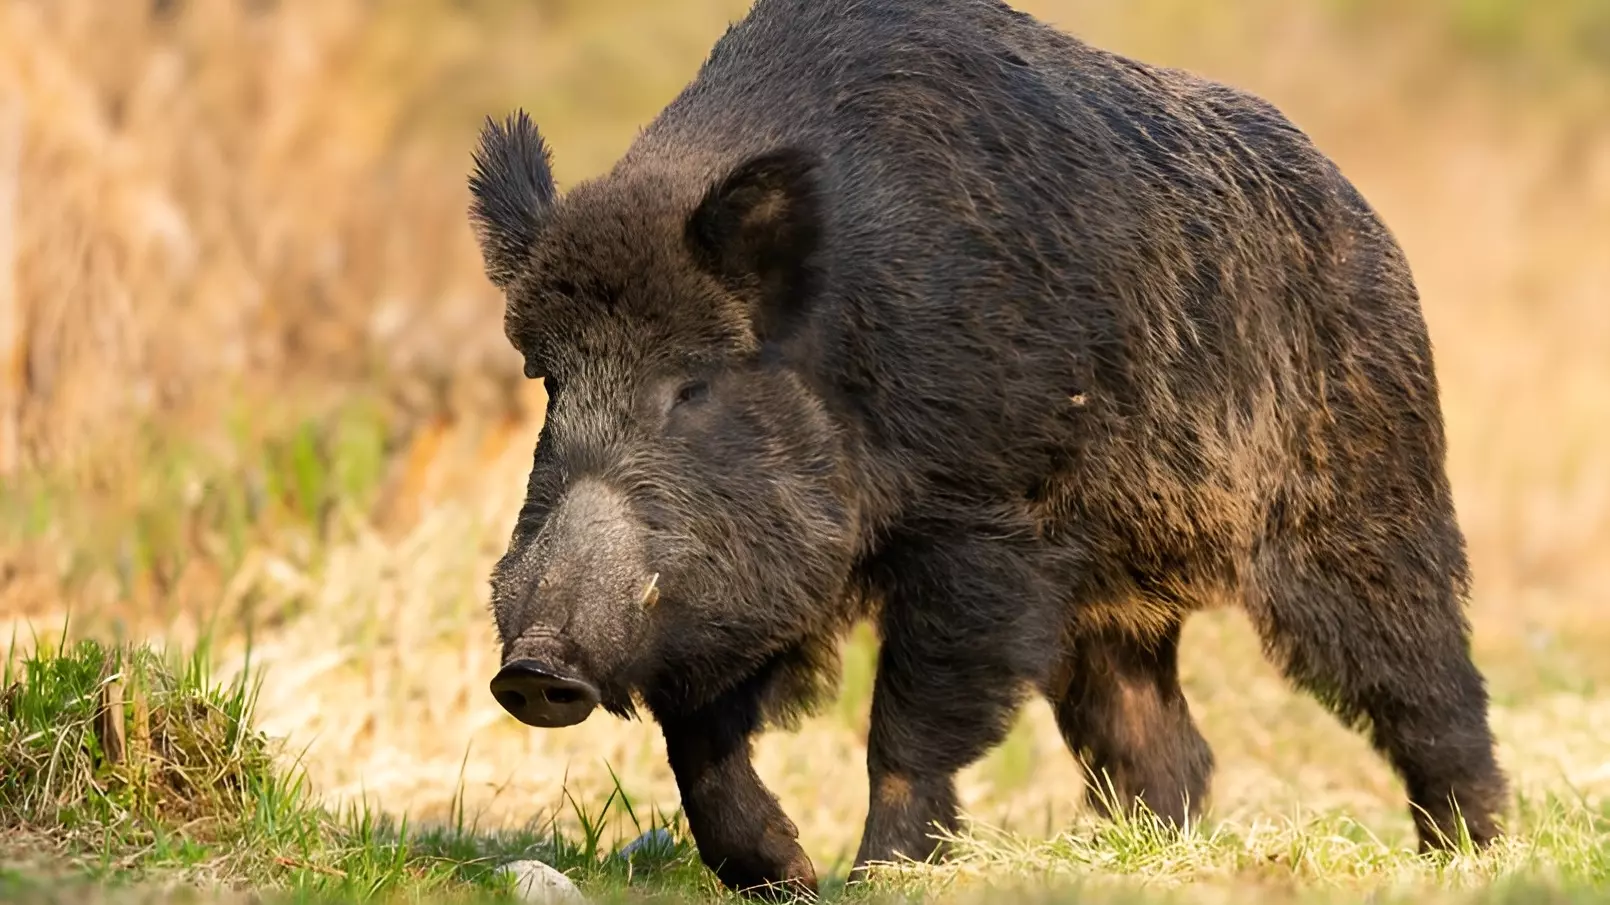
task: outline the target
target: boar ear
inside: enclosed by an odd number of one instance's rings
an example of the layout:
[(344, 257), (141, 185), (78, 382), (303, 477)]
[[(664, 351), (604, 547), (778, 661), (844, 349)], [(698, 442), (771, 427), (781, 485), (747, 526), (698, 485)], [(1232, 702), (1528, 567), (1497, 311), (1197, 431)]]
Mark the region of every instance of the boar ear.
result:
[(758, 156), (738, 166), (709, 191), (687, 223), (686, 242), (699, 265), (735, 290), (752, 296), (754, 327), (762, 342), (783, 338), (802, 318), (817, 288), (816, 254), (822, 233), (820, 202), (815, 178), (817, 163), (813, 156), (797, 149), (781, 149)]
[(549, 149), (526, 113), (520, 109), (500, 125), (488, 118), (481, 133), (480, 143), (473, 156), (474, 169), (468, 184), (473, 198), (469, 217), (479, 240), (489, 279), (501, 288), (507, 288), (523, 266), (556, 198)]

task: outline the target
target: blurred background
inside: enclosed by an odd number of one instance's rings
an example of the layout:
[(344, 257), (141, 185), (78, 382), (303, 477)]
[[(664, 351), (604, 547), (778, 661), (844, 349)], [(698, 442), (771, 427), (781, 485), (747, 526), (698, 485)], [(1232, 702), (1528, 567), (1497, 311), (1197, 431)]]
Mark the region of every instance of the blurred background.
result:
[[(430, 818), (460, 801), (486, 824), (519, 823), (561, 805), (560, 791), (607, 792), (612, 768), (630, 794), (672, 811), (677, 801), (654, 727), (596, 719), (572, 730), (532, 733), (502, 714), (485, 689), (498, 657), (485, 607), (487, 575), (513, 523), (545, 400), (501, 335), (501, 299), (485, 280), (465, 215), (469, 151), (482, 118), (526, 106), (552, 142), (561, 188), (603, 171), (694, 72), (743, 0), (0, 0), (0, 631), (26, 645), (58, 633), (191, 644), (208, 637), (223, 669), (262, 668), (261, 722), (303, 756), (320, 791)], [(1477, 655), (1491, 682), (1505, 763), (1521, 786), (1610, 793), (1610, 786), (1610, 385), (1610, 2), (1602, 0), (1020, 0), (1013, 4), (1104, 47), (1249, 88), (1277, 104), (1341, 165), (1397, 233), (1416, 271), (1432, 333), (1452, 446), (1450, 467), (1474, 563)], [(1344, 806), (1387, 839), (1408, 838), (1399, 788), (1363, 743), (1277, 679), (1237, 614), (1211, 614), (1190, 625), (1186, 640), (1188, 694), (1221, 761), (1215, 805), (1222, 814), (1285, 814)], [(766, 738), (758, 761), (820, 859), (851, 855), (865, 808), (864, 737), (873, 651), (864, 630), (850, 643), (841, 700), (797, 733)], [(1037, 833), (1081, 813), (1078, 774), (1037, 702), (1007, 744), (967, 774), (963, 801), (981, 820)]]

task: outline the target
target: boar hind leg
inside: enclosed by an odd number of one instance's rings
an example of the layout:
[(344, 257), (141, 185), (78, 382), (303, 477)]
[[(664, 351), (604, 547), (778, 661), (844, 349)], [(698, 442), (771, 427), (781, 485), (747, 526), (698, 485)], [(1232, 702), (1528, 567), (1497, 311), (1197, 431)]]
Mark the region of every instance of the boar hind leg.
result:
[(1363, 542), (1332, 552), (1316, 545), (1299, 551), (1270, 550), (1262, 557), (1262, 591), (1248, 606), (1269, 653), (1296, 684), (1312, 693), (1351, 726), (1367, 729), (1373, 746), (1387, 758), (1406, 785), (1422, 851), (1455, 847), (1466, 835), (1477, 848), (1497, 839), (1506, 782), (1495, 760), (1484, 680), (1471, 659), (1468, 628), (1461, 605), (1462, 564), (1455, 554), (1443, 554), (1444, 566), (1423, 552), (1432, 545), (1404, 539), (1372, 550)]
[(1050, 688), (1057, 723), (1068, 745), (1087, 769), (1089, 802), (1102, 813), (1131, 812), (1138, 803), (1163, 820), (1178, 826), (1201, 813), (1215, 759), (1196, 727), (1179, 684), (1177, 661), (1180, 627), (1178, 621), (1156, 636), (1143, 639), (1115, 629), (1088, 629), (1072, 634)]
[(869, 812), (852, 879), (862, 879), (869, 864), (907, 858), (922, 862), (942, 853), (941, 837), (956, 830), (958, 818), (954, 776), (1003, 740), (1018, 708), (1035, 661), (1045, 662), (1039, 642), (1025, 631), (1023, 614), (1034, 593), (1024, 586), (1009, 554), (995, 562), (986, 544), (951, 542), (914, 551), (907, 549), (885, 560), (881, 642), (868, 741)]
[(813, 866), (797, 841), (797, 828), (753, 769), (751, 739), (760, 726), (762, 688), (748, 682), (692, 715), (660, 718), (670, 764), (679, 787), (684, 813), (702, 860), (729, 889), (757, 894), (780, 893), (787, 897), (816, 891), (817, 882)]

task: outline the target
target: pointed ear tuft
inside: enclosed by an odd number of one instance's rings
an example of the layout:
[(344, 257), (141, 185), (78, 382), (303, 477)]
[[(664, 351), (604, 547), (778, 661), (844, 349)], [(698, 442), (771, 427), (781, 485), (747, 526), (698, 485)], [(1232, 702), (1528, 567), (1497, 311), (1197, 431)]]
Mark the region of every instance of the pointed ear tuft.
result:
[(550, 152), (531, 119), (520, 109), (499, 124), (488, 118), (473, 156), (474, 169), (468, 184), (473, 198), (469, 217), (480, 243), (488, 277), (499, 287), (506, 288), (519, 273), (557, 197), (552, 173)]
[(750, 298), (754, 328), (762, 342), (781, 339), (798, 326), (819, 287), (817, 254), (822, 238), (822, 209), (816, 181), (817, 160), (807, 152), (787, 147), (755, 157), (738, 166), (709, 191), (687, 223), (686, 242), (697, 264), (734, 290)]

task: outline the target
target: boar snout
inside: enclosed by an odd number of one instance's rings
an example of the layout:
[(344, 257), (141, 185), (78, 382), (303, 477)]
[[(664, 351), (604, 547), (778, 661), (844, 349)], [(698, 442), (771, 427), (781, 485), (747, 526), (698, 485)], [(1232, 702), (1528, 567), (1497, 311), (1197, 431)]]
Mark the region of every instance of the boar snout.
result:
[(493, 578), (493, 608), (503, 642), (502, 667), (491, 683), (491, 692), (502, 707), (522, 722), (534, 727), (559, 727), (579, 724), (598, 706), (612, 711), (627, 706), (629, 677), (659, 591), (659, 574), (648, 567), (644, 531), (623, 494), (600, 480), (583, 477), (563, 492), (534, 534), (517, 534)]
[(490, 683), (491, 692), (501, 706), (524, 724), (541, 728), (557, 728), (575, 725), (584, 721), (600, 702), (600, 691), (589, 682), (561, 674), (537, 660), (517, 659), (504, 665)]

